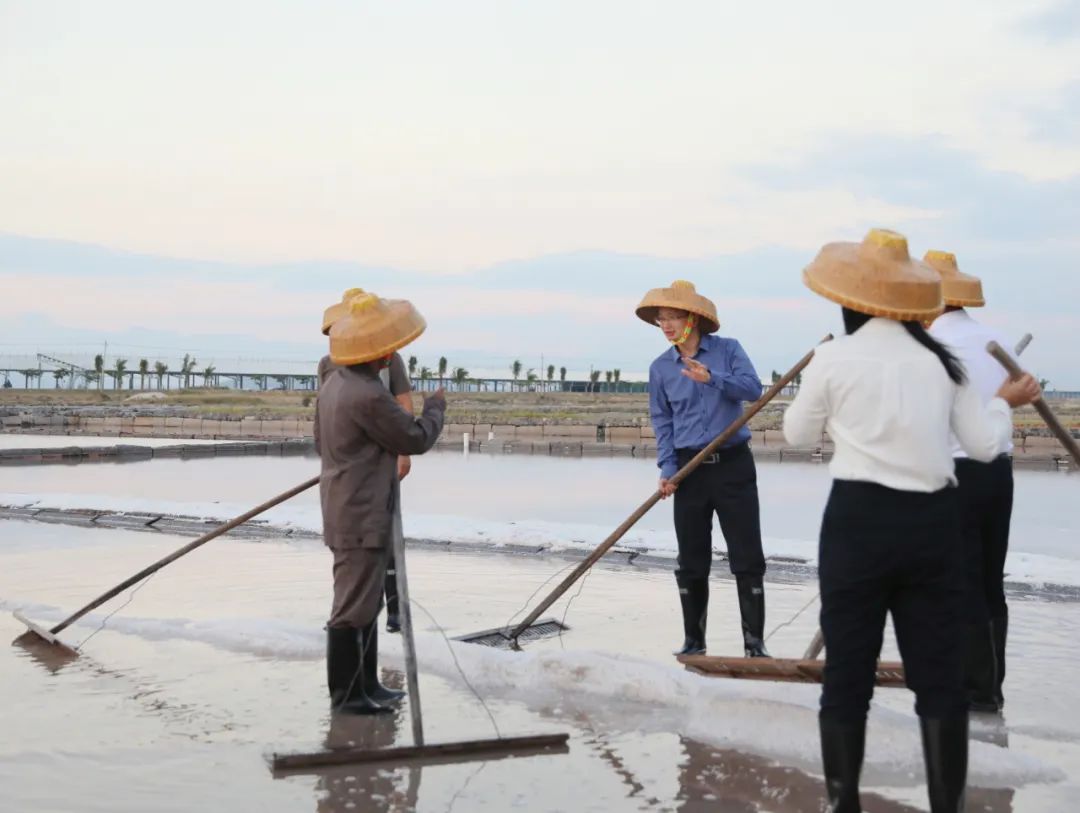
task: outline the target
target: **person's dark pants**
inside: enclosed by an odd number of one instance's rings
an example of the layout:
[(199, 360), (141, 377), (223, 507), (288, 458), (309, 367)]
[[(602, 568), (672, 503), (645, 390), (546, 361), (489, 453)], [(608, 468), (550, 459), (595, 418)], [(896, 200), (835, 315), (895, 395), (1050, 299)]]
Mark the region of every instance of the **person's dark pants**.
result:
[(967, 575), (968, 594), (965, 604), (965, 618), (968, 625), (966, 669), (966, 685), (972, 702), (980, 707), (1000, 706), (1003, 701), (1002, 686), (1005, 675), (1005, 648), (1008, 620), (1008, 611), (1004, 589), (1004, 569), (1008, 546), (1014, 487), (1011, 460), (1006, 454), (988, 464), (964, 458), (955, 460)]
[(887, 613), (891, 613), (909, 688), (916, 694), (916, 712), (923, 718), (948, 718), (967, 713), (963, 676), (965, 570), (956, 489), (947, 489), (933, 493), (896, 491), (873, 483), (835, 481), (826, 509), (820, 535), (819, 572), (821, 591), (821, 621), (826, 653), (821, 718), (840, 723), (858, 723), (866, 719), (874, 688), (876, 662), (879, 657)]
[(384, 592), (385, 596), (387, 615), (393, 617), (397, 617), (399, 613), (395, 562), (392, 552), (387, 563), (385, 577)]
[[(674, 518), (678, 547), (676, 578), (679, 582), (709, 579), (712, 561), (712, 538), (713, 514), (717, 516), (726, 544), (731, 572), (737, 576), (762, 576), (766, 568), (762, 547), (757, 484), (755, 463), (748, 442), (717, 451), (714, 462), (702, 464), (680, 484), (674, 495)], [(677, 450), (680, 468), (696, 455), (697, 450)]]

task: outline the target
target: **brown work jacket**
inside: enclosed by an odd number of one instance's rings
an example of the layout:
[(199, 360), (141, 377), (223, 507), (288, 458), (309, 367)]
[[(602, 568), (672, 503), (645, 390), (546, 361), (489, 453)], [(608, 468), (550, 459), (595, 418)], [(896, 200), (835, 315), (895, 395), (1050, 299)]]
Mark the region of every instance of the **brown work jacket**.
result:
[(320, 486), (325, 544), (335, 548), (380, 548), (390, 545), (393, 519), (398, 493), (397, 456), (423, 454), (434, 445), (443, 427), (445, 402), (427, 400), (421, 417), (415, 418), (403, 410), (379, 379), (378, 373), (371, 364), (343, 368), (328, 376), (318, 398), (314, 430), (316, 448), (322, 458)]

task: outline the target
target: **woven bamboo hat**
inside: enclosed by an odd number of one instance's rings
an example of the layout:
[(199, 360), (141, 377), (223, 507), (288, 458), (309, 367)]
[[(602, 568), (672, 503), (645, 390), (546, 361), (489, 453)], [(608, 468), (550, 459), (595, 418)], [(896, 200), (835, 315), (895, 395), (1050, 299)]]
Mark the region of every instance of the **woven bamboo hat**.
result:
[(693, 283), (682, 280), (676, 280), (668, 287), (649, 290), (635, 310), (637, 316), (647, 323), (655, 326), (659, 309), (664, 307), (688, 311), (699, 316), (699, 329), (703, 335), (717, 332), (720, 325), (714, 303), (707, 298), (698, 294)]
[(941, 276), (928, 266), (910, 258), (906, 237), (888, 230), (874, 229), (869, 232), (861, 243), (838, 242), (825, 245), (814, 260), (803, 272), (803, 282), (814, 292), (843, 306), (862, 313), (902, 321), (925, 321), (934, 319), (943, 312)]
[(943, 298), (946, 306), (965, 307), (984, 307), (985, 303), (981, 280), (977, 277), (959, 271), (955, 255), (950, 252), (931, 250), (925, 254), (923, 261), (941, 275)]
[(332, 305), (325, 309), (322, 324), (322, 331), (323, 335), (329, 335), (332, 325), (347, 314), (348, 310), (347, 306), (350, 299), (365, 292), (360, 288), (350, 288), (343, 293), (341, 301)]
[(422, 334), (426, 328), (426, 322), (413, 305), (408, 300), (392, 300), (382, 299), (371, 293), (363, 292), (352, 297), (345, 305), (346, 313), (330, 327), (330, 357), (334, 363), (345, 366), (364, 363), (385, 357), (409, 344)]

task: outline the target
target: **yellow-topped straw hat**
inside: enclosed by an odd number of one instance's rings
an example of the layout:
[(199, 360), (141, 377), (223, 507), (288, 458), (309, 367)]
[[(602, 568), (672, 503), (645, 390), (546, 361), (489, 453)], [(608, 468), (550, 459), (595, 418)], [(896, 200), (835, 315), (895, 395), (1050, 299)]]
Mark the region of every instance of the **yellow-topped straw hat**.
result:
[(906, 238), (898, 233), (882, 229), (872, 229), (860, 243), (838, 242), (826, 244), (803, 273), (803, 282), (814, 292), (849, 309), (870, 315), (902, 321), (929, 321), (941, 314), (944, 308), (941, 276), (928, 266), (910, 257)]
[(986, 305), (980, 278), (961, 272), (958, 267), (956, 257), (953, 253), (931, 249), (924, 256), (924, 262), (941, 275), (943, 297), (945, 306), (964, 307), (982, 307)]
[(344, 366), (370, 362), (390, 355), (418, 338), (426, 328), (426, 321), (409, 301), (383, 299), (369, 292), (360, 292), (343, 304), (345, 313), (333, 323), (329, 330), (331, 360), (335, 363)]
[(329, 335), (332, 325), (340, 319), (345, 316), (348, 311), (347, 307), (349, 300), (358, 295), (365, 293), (364, 289), (358, 288), (350, 288), (345, 291), (342, 296), (341, 301), (332, 305), (325, 309), (323, 317), (322, 328), (323, 335)]
[(683, 280), (675, 280), (669, 287), (652, 289), (647, 292), (636, 309), (636, 315), (644, 321), (655, 326), (659, 309), (663, 307), (687, 311), (697, 316), (699, 329), (702, 334), (712, 334), (719, 330), (720, 325), (714, 303), (697, 292), (693, 283)]

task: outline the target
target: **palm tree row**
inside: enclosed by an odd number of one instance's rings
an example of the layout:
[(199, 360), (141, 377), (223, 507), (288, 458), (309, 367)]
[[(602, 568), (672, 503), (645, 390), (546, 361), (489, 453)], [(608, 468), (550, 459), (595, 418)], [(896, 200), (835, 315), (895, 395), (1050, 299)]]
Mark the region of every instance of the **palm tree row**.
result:
[[(140, 389), (145, 390), (147, 377), (156, 376), (158, 390), (162, 389), (169, 370), (167, 363), (159, 361), (154, 362), (152, 375), (149, 360), (144, 358), (139, 360), (137, 370), (128, 370), (128, 359), (117, 358), (111, 369), (105, 370), (105, 359), (101, 353), (94, 356), (93, 370), (78, 371), (59, 369), (50, 371), (54, 379), (54, 387), (59, 388), (64, 380), (71, 376), (73, 385), (79, 376), (88, 385), (96, 383), (98, 389), (104, 389), (106, 376), (113, 380), (112, 389), (124, 389), (124, 376), (128, 378), (127, 388), (134, 390), (135, 375), (139, 375)], [(189, 354), (185, 354), (179, 373), (182, 377), (184, 388), (191, 387), (195, 375), (196, 359)], [(43, 371), (38, 369), (27, 369), (18, 371), (24, 376), (25, 387), (29, 388), (32, 381), (36, 380), (39, 387)], [(201, 373), (204, 387), (217, 383), (216, 368), (212, 365), (207, 365)], [(306, 376), (298, 376), (297, 379), (306, 379)]]
[(459, 390), (463, 390), (466, 384), (471, 380), (469, 371), (463, 367), (456, 367), (448, 374), (449, 363), (445, 355), (438, 359), (436, 370), (437, 376), (428, 366), (420, 366), (417, 356), (411, 355), (407, 361), (408, 374), (410, 378), (425, 381), (437, 380), (439, 386), (444, 386), (451, 381)]
[[(440, 357), (435, 370), (427, 366), (421, 366), (416, 355), (407, 358), (408, 377), (425, 382), (435, 380), (443, 387), (449, 381), (461, 388), (470, 381), (469, 372), (461, 367), (455, 367), (450, 377), (447, 376), (448, 364), (446, 357)], [(565, 366), (557, 367), (553, 364), (549, 364), (544, 371), (546, 378), (542, 379), (535, 368), (525, 368), (520, 360), (513, 360), (510, 369), (515, 388), (520, 380), (529, 389), (535, 389), (539, 386), (548, 389), (555, 381), (557, 372), (559, 384), (566, 384), (568, 371)], [(606, 371), (593, 371), (590, 375), (589, 391), (596, 391), (601, 374), (605, 377), (608, 391), (614, 383), (616, 392), (622, 375), (619, 368)]]

